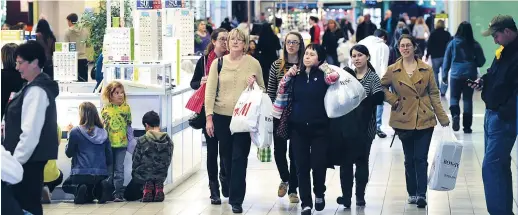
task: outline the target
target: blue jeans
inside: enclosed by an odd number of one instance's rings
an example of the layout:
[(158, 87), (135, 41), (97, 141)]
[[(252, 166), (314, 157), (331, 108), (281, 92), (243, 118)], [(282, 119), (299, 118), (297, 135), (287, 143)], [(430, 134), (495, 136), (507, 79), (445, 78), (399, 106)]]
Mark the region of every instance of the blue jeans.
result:
[[(442, 83), (442, 79), (440, 75), (439, 74), (443, 64), (443, 58), (433, 58), (432, 61), (432, 67), (435, 74), (435, 79), (437, 86), (440, 90), (440, 91), (441, 94), (445, 94), (448, 88), (447, 82), (446, 84)], [(444, 71), (443, 72), (444, 74)]]
[(377, 130), (382, 130), (380, 129), (382, 124), (383, 108), (383, 103), (382, 105), (378, 105), (377, 108), (376, 118)]
[(405, 159), (404, 163), (405, 167), (406, 185), (407, 191), (409, 196), (415, 196), (426, 197), (428, 177), (427, 173), (428, 167), (428, 154), (431, 140), (434, 128), (423, 129), (425, 130), (398, 130), (407, 133), (404, 138), (400, 136), (402, 143)]
[(517, 136), (517, 128), (516, 121), (504, 121), (500, 119), (496, 111), (486, 110), (484, 125), (485, 153), (482, 166), (482, 174), (485, 193), (486, 203), (489, 214), (494, 215), (508, 215), (513, 214), (513, 189), (511, 167), (511, 158), (510, 154)]
[(467, 85), (466, 80), (467, 79), (459, 79), (451, 78), (450, 81), (450, 106), (459, 106), (459, 104), (461, 96), (462, 96), (463, 104), (463, 109), (464, 113), (467, 113), (472, 114), (473, 112), (473, 97), (474, 89), (473, 89)]
[(123, 196), (124, 174), (124, 162), (127, 148), (126, 150), (125, 146), (124, 148), (112, 148), (113, 160), (112, 165), (108, 166), (108, 170), (110, 174), (109, 181), (113, 185), (115, 190), (113, 194), (116, 195)]

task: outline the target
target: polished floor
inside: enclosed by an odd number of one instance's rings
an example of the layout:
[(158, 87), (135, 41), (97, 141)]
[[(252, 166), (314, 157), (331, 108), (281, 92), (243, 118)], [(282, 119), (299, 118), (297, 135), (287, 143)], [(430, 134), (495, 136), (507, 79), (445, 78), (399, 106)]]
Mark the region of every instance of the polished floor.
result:
[[(335, 202), (336, 197), (341, 195), (338, 170), (328, 170), (326, 183), (327, 187), (326, 198), (327, 204), (324, 211), (312, 213), (325, 215), (336, 214), (396, 215), (479, 215), (488, 214), (486, 210), (483, 186), (481, 175), (481, 165), (483, 158), (483, 115), (484, 105), (476, 94), (474, 128), (474, 134), (466, 135), (460, 132), (456, 133), (457, 138), (462, 141), (464, 147), (460, 169), (455, 190), (448, 192), (428, 191), (429, 206), (425, 209), (420, 209), (406, 203), (407, 196), (405, 186), (402, 144), (397, 139), (391, 149), (390, 144), (392, 131), (387, 125), (383, 128), (390, 136), (384, 139), (376, 139), (373, 144), (370, 159), (370, 180), (366, 193), (367, 206), (362, 208), (354, 208), (346, 210)], [(193, 214), (211, 215), (232, 214), (227, 198), (221, 206), (212, 206), (209, 201), (208, 182), (205, 168), (203, 168), (184, 183), (167, 195), (165, 202), (147, 204), (136, 202), (80, 205), (64, 202), (50, 204), (44, 206), (45, 214), (111, 214), (121, 215), (138, 214), (144, 215), (159, 214), (169, 215), (176, 214), (188, 215)], [(248, 187), (244, 205), (244, 214), (251, 215), (263, 215), (300, 214), (300, 206), (296, 204), (290, 204), (287, 198), (277, 198), (277, 188), (280, 181), (274, 162), (262, 163), (256, 159), (256, 152), (253, 148), (250, 153), (247, 180)], [(435, 148), (446, 130), (437, 126), (434, 134), (430, 150), (429, 163), (435, 152)], [(515, 182), (513, 187), (516, 191), (516, 151), (513, 151), (513, 178)], [(386, 113), (384, 118), (388, 120), (388, 106), (385, 106)], [(515, 214), (518, 211), (515, 204)]]

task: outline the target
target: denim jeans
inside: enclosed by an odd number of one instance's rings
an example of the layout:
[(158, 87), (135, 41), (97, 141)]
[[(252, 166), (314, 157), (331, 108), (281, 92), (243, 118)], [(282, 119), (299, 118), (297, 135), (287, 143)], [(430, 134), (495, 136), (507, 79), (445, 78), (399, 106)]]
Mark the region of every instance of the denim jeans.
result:
[(404, 163), (405, 167), (406, 183), (407, 191), (409, 196), (415, 196), (426, 197), (428, 177), (427, 175), (428, 165), (428, 154), (431, 140), (433, 133), (434, 127), (422, 130), (398, 130), (405, 132), (411, 132), (403, 138), (401, 138), (404, 154), (405, 159)]
[(515, 142), (517, 134), (517, 128), (516, 121), (504, 121), (500, 119), (496, 111), (486, 110), (484, 125), (485, 153), (482, 166), (482, 174), (485, 193), (486, 203), (489, 214), (494, 215), (508, 215), (513, 214), (513, 190), (511, 166), (511, 152)]
[[(432, 67), (435, 74), (435, 79), (437, 86), (440, 90), (441, 95), (442, 94), (445, 94), (448, 88), (447, 82), (446, 84), (442, 83), (442, 76), (439, 75), (441, 69), (443, 64), (443, 58), (433, 58), (432, 61)], [(444, 74), (444, 71), (443, 72)]]
[(474, 89), (473, 89), (467, 85), (466, 80), (467, 79), (457, 79), (454, 78), (450, 79), (450, 106), (459, 106), (459, 104), (461, 96), (462, 96), (463, 104), (463, 109), (464, 113), (467, 113), (472, 114), (473, 112), (473, 97)]
[(115, 190), (113, 194), (115, 195), (116, 194), (121, 196), (123, 195), (124, 173), (124, 162), (127, 148), (126, 150), (125, 146), (124, 148), (112, 148), (113, 160), (112, 165), (108, 166), (108, 170), (110, 174), (109, 182), (113, 185)]
[(382, 121), (383, 113), (383, 109), (384, 105), (382, 104), (383, 105), (378, 105), (377, 108), (376, 118), (377, 130), (381, 130)]

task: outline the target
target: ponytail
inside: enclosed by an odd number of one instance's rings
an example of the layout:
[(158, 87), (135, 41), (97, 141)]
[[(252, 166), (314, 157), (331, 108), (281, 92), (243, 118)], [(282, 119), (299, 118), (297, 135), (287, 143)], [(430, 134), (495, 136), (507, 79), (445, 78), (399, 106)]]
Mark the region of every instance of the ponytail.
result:
[(373, 66), (370, 61), (367, 61), (367, 65), (369, 69), (376, 73), (376, 71), (374, 67)]

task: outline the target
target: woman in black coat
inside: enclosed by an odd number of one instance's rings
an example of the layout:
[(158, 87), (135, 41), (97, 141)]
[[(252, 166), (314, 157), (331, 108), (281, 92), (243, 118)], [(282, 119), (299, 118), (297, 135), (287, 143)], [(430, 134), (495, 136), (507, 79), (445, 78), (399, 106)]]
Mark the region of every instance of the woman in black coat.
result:
[(13, 43), (8, 43), (1, 48), (1, 52), (3, 68), (1, 71), (1, 83), (2, 87), (1, 96), (1, 117), (3, 118), (5, 111), (6, 106), (12, 93), (18, 92), (23, 86), (26, 81), (22, 79), (20, 73), (16, 69), (16, 59), (15, 50), (19, 46)]
[(263, 76), (264, 82), (266, 86), (268, 85), (269, 75), (269, 71), (271, 67), (272, 63), (278, 59), (277, 51), (281, 49), (279, 37), (275, 35), (270, 24), (265, 22), (262, 27), (258, 42), (256, 49), (256, 55), (259, 54), (259, 61), (263, 72)]
[(338, 58), (337, 55), (338, 41), (339, 39), (344, 37), (344, 34), (337, 22), (334, 20), (329, 20), (328, 22), (327, 29), (324, 34), (323, 37), (322, 45), (324, 48), (326, 52), (326, 63), (334, 65), (339, 66)]

